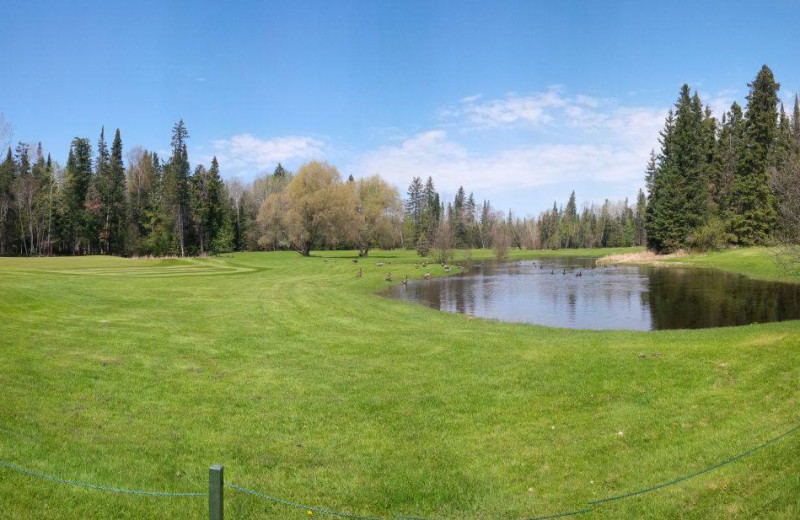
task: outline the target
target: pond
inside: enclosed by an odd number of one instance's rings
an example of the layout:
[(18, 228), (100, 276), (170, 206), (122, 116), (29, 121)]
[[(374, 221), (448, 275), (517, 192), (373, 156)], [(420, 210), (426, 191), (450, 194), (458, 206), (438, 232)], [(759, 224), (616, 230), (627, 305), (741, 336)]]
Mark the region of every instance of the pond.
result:
[(389, 292), (390, 297), (421, 303), (443, 311), (462, 313), (479, 317), (565, 328), (646, 330), (707, 328), (800, 319), (800, 284), (761, 281), (712, 269), (682, 268), (660, 268), (625, 265), (603, 267), (595, 265), (595, 259), (573, 258), (555, 258), (531, 261), (473, 264), (472, 268), (461, 273), (427, 281), (409, 281), (408, 286), (394, 285)]

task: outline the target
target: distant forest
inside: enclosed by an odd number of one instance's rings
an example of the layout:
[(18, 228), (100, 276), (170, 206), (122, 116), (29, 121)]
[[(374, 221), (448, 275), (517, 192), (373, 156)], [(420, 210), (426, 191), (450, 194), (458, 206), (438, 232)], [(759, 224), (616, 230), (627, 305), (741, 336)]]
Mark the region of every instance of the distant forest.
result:
[(796, 96), (791, 117), (778, 100), (779, 85), (765, 65), (751, 84), (745, 109), (734, 103), (719, 122), (688, 85), (684, 85), (661, 133), (659, 152), (653, 151), (645, 171), (647, 194), (640, 189), (635, 201), (611, 201), (578, 207), (574, 191), (564, 205), (556, 204), (536, 217), (523, 217), (497, 210), (460, 186), (453, 200), (443, 201), (432, 178), (413, 177), (405, 196), (378, 176), (345, 180), (333, 165), (312, 161), (290, 173), (282, 165), (246, 184), (237, 179), (223, 180), (216, 157), (207, 165), (190, 165), (187, 148), (189, 134), (182, 119), (173, 128), (169, 158), (135, 146), (124, 155), (120, 130), (116, 131), (109, 146), (102, 128), (94, 150), (88, 138), (73, 138), (64, 167), (45, 155), (41, 147), (22, 143), (8, 149), (0, 165), (0, 255), (110, 254), (132, 256), (182, 256), (253, 250), (295, 250), (306, 256), (314, 249), (356, 249), (364, 256), (373, 248), (414, 248), (423, 256), (435, 251), (444, 259), (456, 248), (494, 248), (501, 259), (509, 248), (543, 249), (642, 246), (664, 253), (683, 248), (705, 249), (736, 245), (768, 244), (776, 240), (797, 242), (800, 189), (800, 109)]

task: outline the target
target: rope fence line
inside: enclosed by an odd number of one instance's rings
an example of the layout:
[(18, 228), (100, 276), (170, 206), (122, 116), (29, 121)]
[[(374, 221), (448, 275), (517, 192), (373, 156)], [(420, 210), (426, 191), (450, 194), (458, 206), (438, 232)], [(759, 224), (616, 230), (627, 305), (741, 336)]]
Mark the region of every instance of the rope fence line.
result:
[(594, 512), (594, 509), (590, 508), (585, 509), (580, 509), (572, 511), (568, 511), (529, 518), (525, 520), (548, 520), (567, 517), (576, 516), (589, 513)]
[(308, 511), (312, 511), (320, 514), (345, 518), (350, 518), (360, 520), (384, 520), (379, 517), (357, 515), (344, 512), (339, 512), (317, 507), (300, 504), (270, 496), (263, 493), (231, 484), (226, 483), (225, 486), (241, 493), (247, 494), (261, 498), (271, 502), (291, 507)]
[[(131, 495), (157, 497), (209, 497), (209, 517), (222, 520), (222, 488), (228, 488), (237, 492), (257, 497), (273, 503), (324, 515), (357, 520), (385, 520), (381, 517), (360, 515), (292, 502), (233, 484), (223, 483), (221, 466), (212, 466), (211, 472), (218, 474), (217, 480), (209, 479), (209, 492), (174, 492), (138, 490), (98, 485), (59, 477), (38, 472), (0, 460), (0, 467), (33, 477), (87, 489)], [(574, 510), (527, 518), (526, 520), (547, 520), (581, 515), (599, 511), (595, 508), (603, 504), (649, 493), (684, 482), (730, 464), (769, 446), (800, 430), (800, 423), (755, 447), (739, 453), (701, 470), (655, 485), (621, 494), (587, 502), (588, 508)], [(421, 517), (398, 515), (392, 518), (411, 520), (428, 520)], [(215, 496), (217, 501), (211, 500)], [(211, 510), (218, 507), (216, 511)]]
[(605, 498), (588, 502), (591, 505), (598, 505), (631, 497), (655, 491), (667, 487), (678, 484), (709, 472), (720, 467), (730, 464), (742, 458), (760, 450), (778, 441), (787, 436), (800, 430), (800, 424), (798, 424), (781, 434), (768, 440), (762, 444), (739, 453), (724, 460), (701, 470), (655, 485), (626, 493)]
[(136, 490), (123, 488), (102, 486), (84, 482), (67, 479), (51, 475), (41, 473), (8, 463), (4, 461), (0, 461), (0, 466), (13, 471), (30, 476), (87, 489), (124, 494), (143, 496), (162, 497), (201, 497), (206, 496), (206, 492), (190, 493), (177, 493), (162, 491), (158, 491)]

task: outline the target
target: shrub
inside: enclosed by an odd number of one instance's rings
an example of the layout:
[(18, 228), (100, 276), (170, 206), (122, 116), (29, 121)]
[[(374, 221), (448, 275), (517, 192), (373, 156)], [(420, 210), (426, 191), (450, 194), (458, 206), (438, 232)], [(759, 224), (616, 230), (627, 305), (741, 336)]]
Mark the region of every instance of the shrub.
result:
[(687, 241), (688, 246), (693, 250), (702, 252), (706, 252), (710, 250), (719, 250), (724, 248), (731, 242), (733, 238), (726, 229), (725, 223), (719, 217), (713, 217), (704, 225), (696, 229), (688, 236)]

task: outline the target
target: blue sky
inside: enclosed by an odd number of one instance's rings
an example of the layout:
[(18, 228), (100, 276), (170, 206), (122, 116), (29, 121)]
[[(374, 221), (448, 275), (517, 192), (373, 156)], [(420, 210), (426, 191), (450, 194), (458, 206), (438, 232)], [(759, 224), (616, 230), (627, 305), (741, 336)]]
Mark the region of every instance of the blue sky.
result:
[(320, 1), (316, 2), (73, 2), (46, 3), (1, 1), (5, 15), (0, 32), (0, 112), (12, 126), (14, 141), (39, 141), (59, 162), (64, 160), (72, 136), (87, 136), (95, 143), (101, 126), (121, 129), (125, 146), (166, 150), (173, 122), (183, 117), (190, 131), (190, 158), (194, 163), (218, 155), (224, 176), (250, 179), (281, 161), (292, 169), (312, 158), (324, 159), (356, 177), (380, 173), (404, 191), (412, 176), (433, 177), (443, 194), (452, 195), (460, 184), (500, 209), (533, 215), (576, 189), (580, 201), (633, 197), (640, 186), (647, 155), (682, 82), (690, 83), (716, 111), (746, 96), (747, 85), (764, 62), (771, 66), (788, 100), (800, 89), (800, 38), (797, 34), (799, 2), (459, 2)]

